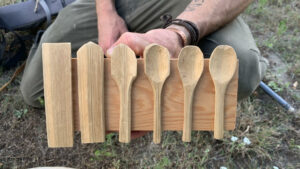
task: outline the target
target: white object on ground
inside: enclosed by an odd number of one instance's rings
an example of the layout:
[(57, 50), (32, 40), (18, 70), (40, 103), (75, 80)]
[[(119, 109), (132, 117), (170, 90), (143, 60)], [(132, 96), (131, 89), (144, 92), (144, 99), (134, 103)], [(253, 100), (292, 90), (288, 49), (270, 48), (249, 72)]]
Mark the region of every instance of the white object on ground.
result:
[(243, 141), (245, 145), (250, 145), (251, 143), (251, 141), (246, 137), (244, 137)]
[(238, 140), (238, 137), (232, 136), (231, 139), (232, 142), (234, 142)]

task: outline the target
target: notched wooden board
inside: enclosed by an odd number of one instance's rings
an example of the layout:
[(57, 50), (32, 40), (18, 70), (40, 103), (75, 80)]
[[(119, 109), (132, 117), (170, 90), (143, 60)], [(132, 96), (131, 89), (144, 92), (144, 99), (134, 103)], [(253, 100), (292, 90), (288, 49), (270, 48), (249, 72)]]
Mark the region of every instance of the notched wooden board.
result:
[[(177, 60), (171, 60), (170, 70), (171, 69), (169, 78), (165, 82), (162, 93), (162, 130), (181, 131), (183, 127), (184, 96), (182, 83), (180, 77), (177, 66)], [(152, 131), (153, 127), (153, 94), (151, 85), (144, 72), (144, 63), (143, 59), (138, 59), (137, 77), (133, 83), (132, 90), (132, 131)], [(213, 131), (214, 119), (214, 85), (209, 72), (209, 60), (205, 58), (205, 63), (203, 73), (196, 87), (194, 96), (193, 109), (193, 130)], [(106, 121), (106, 131), (118, 131), (119, 127), (119, 117), (120, 103), (118, 87), (111, 77), (110, 63), (110, 59), (106, 58), (104, 64), (105, 67), (104, 72), (105, 79), (104, 90), (104, 106)], [(237, 71), (229, 84), (225, 98), (225, 130), (232, 130), (235, 129), (237, 101), (238, 77), (238, 71)], [(80, 122), (78, 109), (77, 62), (77, 58), (72, 58), (72, 74), (74, 122), (75, 130), (80, 130)]]

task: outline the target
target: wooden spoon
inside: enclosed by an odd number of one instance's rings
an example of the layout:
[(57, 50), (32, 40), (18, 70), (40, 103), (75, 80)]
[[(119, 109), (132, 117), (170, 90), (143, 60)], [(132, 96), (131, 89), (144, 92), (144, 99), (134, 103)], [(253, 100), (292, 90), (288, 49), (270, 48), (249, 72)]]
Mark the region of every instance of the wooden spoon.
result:
[(190, 142), (191, 140), (192, 122), (192, 110), (194, 90), (202, 74), (204, 66), (204, 61), (203, 54), (199, 48), (200, 47), (192, 46), (185, 46), (181, 51), (179, 55), (178, 66), (179, 71), (181, 79), (183, 84), (184, 92), (184, 121), (183, 130), (182, 141), (186, 142)]
[(236, 71), (237, 61), (237, 57), (235, 52), (233, 48), (229, 46), (225, 45), (221, 45), (216, 48), (215, 49), (211, 55), (210, 59), (209, 68), (210, 73), (215, 86), (215, 106), (214, 129), (214, 138), (217, 139), (222, 139), (224, 134), (224, 104), (225, 100), (224, 99), (228, 84), (230, 82)]
[(162, 129), (161, 125), (161, 94), (164, 82), (166, 80), (170, 73), (170, 55), (168, 51), (165, 47), (160, 46), (156, 44), (151, 44), (146, 47), (144, 51), (145, 62), (144, 67), (145, 65), (145, 73), (149, 80), (150, 80), (154, 93), (154, 110), (153, 141), (156, 145), (157, 144), (161, 142), (161, 133)]
[(133, 80), (136, 78), (137, 72), (137, 60), (134, 52), (127, 46), (123, 44), (120, 44), (114, 48), (111, 57), (111, 73), (112, 77), (117, 84), (119, 89), (120, 97), (120, 111), (119, 134), (119, 141), (125, 143), (129, 143), (131, 139), (131, 88)]

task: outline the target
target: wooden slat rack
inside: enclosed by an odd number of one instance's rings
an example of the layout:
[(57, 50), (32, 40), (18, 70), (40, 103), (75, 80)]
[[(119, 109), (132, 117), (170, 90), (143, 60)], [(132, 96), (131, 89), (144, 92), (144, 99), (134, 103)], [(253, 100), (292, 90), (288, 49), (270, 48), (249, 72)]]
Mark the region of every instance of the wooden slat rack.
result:
[[(50, 99), (58, 98), (63, 95), (68, 95), (68, 93), (49, 97), (46, 92), (50, 90), (45, 90), (45, 95), (47, 126), (48, 142), (52, 139), (53, 144), (49, 144), (49, 147), (69, 147), (73, 146), (73, 141), (68, 141), (61, 144), (61, 140), (67, 139), (62, 137), (73, 137), (74, 131), (80, 131), (80, 118), (78, 93), (77, 58), (71, 58), (70, 53), (71, 48), (69, 43), (51, 44), (51, 43), (43, 45), (43, 50), (48, 52), (47, 56), (43, 55), (44, 72), (49, 66), (54, 68), (47, 71), (58, 70), (54, 73), (61, 71), (66, 71), (70, 70), (71, 73), (65, 73), (63, 77), (70, 76), (71, 83), (65, 84), (65, 79), (53, 79), (62, 84), (67, 85), (67, 89), (71, 89), (72, 96), (70, 98), (66, 97), (63, 99), (72, 99), (64, 101), (67, 103), (72, 103), (72, 108), (71, 112), (64, 112), (66, 109), (59, 108), (55, 111), (61, 115), (59, 117), (49, 113), (50, 107), (56, 107)], [(177, 66), (178, 59), (171, 59), (170, 64), (170, 75), (164, 85), (162, 92), (162, 131), (182, 131), (183, 125), (183, 115), (184, 105), (183, 88)], [(137, 59), (137, 76), (133, 83), (131, 100), (132, 122), (131, 131), (152, 131), (153, 125), (153, 95), (151, 85), (144, 72), (144, 63), (143, 59)], [(209, 60), (205, 58), (203, 73), (196, 87), (194, 95), (192, 129), (199, 131), (213, 131), (214, 125), (214, 101), (215, 97), (214, 92), (214, 85), (209, 72)], [(118, 88), (111, 75), (111, 60), (108, 58), (104, 58), (104, 97), (105, 131), (119, 131), (119, 121), (120, 101)], [(228, 87), (225, 98), (225, 114), (224, 118), (225, 130), (232, 130), (235, 128), (236, 118), (238, 80), (238, 70), (236, 72)], [(68, 125), (68, 133), (64, 136), (58, 134), (56, 139), (50, 138), (55, 134), (63, 132)], [(59, 52), (59, 57), (63, 57), (64, 61), (69, 60), (70, 64), (59, 64), (62, 59), (54, 59)], [(62, 125), (56, 124), (55, 119), (63, 119), (68, 124)], [(58, 125), (53, 130), (52, 125)], [(74, 128), (70, 131), (70, 126)], [(62, 52), (66, 50), (70, 52)], [(49, 57), (48, 60), (44, 58)], [(50, 62), (45, 63), (46, 60)], [(48, 117), (55, 117), (50, 119)], [(63, 122), (61, 120), (57, 123)], [(65, 92), (61, 90), (59, 92)]]

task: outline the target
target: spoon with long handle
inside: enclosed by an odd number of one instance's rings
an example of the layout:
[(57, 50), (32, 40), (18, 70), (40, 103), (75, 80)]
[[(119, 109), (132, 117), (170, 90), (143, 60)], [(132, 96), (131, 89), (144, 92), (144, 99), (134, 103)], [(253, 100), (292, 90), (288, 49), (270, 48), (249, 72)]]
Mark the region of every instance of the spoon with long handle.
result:
[(112, 77), (117, 84), (119, 89), (120, 97), (120, 111), (119, 134), (119, 141), (125, 143), (129, 143), (131, 139), (131, 89), (132, 83), (136, 77), (137, 75), (137, 61), (135, 53), (127, 46), (123, 44), (120, 44), (114, 48), (111, 57), (111, 73)]
[(186, 142), (190, 142), (191, 140), (192, 122), (192, 110), (194, 90), (202, 74), (204, 66), (204, 61), (203, 54), (199, 48), (200, 47), (192, 46), (185, 46), (181, 51), (179, 55), (178, 66), (178, 68), (182, 82), (184, 90), (184, 121), (183, 130), (182, 141)]
[(233, 48), (229, 46), (225, 45), (221, 45), (217, 47), (216, 47), (211, 55), (209, 65), (209, 69), (215, 88), (215, 105), (214, 128), (214, 138), (217, 139), (222, 139), (224, 135), (224, 108), (225, 96), (227, 88), (228, 85), (235, 73), (236, 72), (237, 58), (236, 54)]
[(170, 73), (170, 55), (168, 51), (165, 47), (160, 46), (156, 44), (151, 44), (146, 47), (144, 51), (145, 62), (144, 67), (145, 65), (145, 73), (151, 83), (154, 93), (154, 108), (153, 137), (153, 141), (156, 145), (157, 144), (161, 142), (162, 121), (161, 123), (161, 94), (164, 82), (166, 80)]

